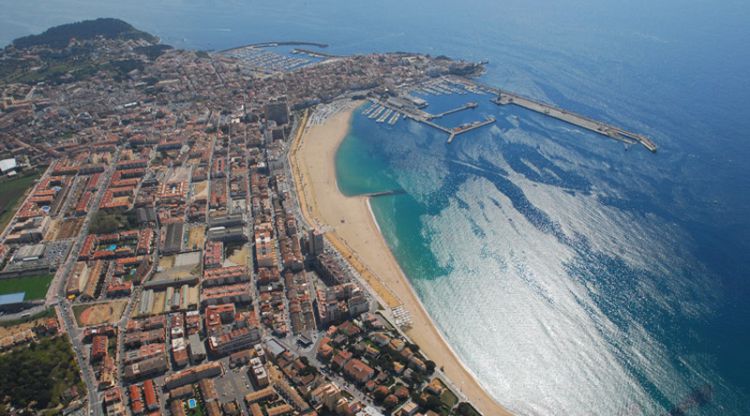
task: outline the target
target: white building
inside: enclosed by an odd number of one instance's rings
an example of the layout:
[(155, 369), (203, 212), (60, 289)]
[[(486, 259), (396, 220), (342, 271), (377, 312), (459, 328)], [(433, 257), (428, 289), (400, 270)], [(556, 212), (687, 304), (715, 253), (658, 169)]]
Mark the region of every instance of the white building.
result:
[(18, 165), (15, 158), (0, 160), (0, 173), (5, 174), (11, 176), (15, 174), (18, 167)]

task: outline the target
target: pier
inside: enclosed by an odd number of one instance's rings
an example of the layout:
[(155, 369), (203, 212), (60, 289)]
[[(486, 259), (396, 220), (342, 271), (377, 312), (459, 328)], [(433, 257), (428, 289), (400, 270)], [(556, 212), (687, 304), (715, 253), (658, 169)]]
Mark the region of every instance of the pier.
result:
[(445, 133), (449, 135), (447, 143), (451, 143), (457, 136), (493, 123), (496, 121), (495, 117), (489, 116), (484, 120), (467, 123), (455, 128), (449, 128), (440, 125), (430, 120), (452, 113), (471, 108), (475, 108), (479, 105), (474, 102), (470, 102), (460, 107), (436, 115), (432, 115), (424, 111), (416, 109), (398, 108), (392, 106), (385, 102), (377, 101), (373, 101), (373, 104), (362, 113), (371, 119), (382, 117), (384, 111), (389, 110), (398, 114), (403, 114), (404, 117), (422, 123)]
[(329, 58), (338, 58), (342, 56), (336, 55), (323, 52), (319, 51), (314, 51), (309, 49), (299, 48), (295, 48), (289, 53), (296, 54), (304, 54), (316, 58), (326, 59)]
[(471, 123), (465, 124), (450, 130), (450, 134), (447, 143), (450, 144), (455, 138), (457, 136), (493, 123), (497, 120), (493, 117), (489, 116), (483, 121), (476, 121)]
[(498, 89), (494, 89), (498, 96), (491, 101), (498, 105), (507, 105), (512, 104), (568, 123), (572, 125), (586, 129), (628, 144), (632, 144), (639, 143), (654, 154), (657, 150), (657, 146), (647, 137), (618, 128), (566, 110), (555, 107), (551, 105), (530, 99)]
[(423, 123), (438, 130), (445, 132), (447, 134), (453, 134), (453, 131), (450, 129), (439, 125), (433, 122), (426, 119), (415, 118), (415, 120)]
[(474, 102), (469, 102), (464, 105), (450, 110), (445, 111), (441, 113), (432, 115), (432, 114), (428, 115), (426, 119), (431, 120), (441, 118), (447, 115), (459, 112), (464, 110), (477, 108), (478, 103)]
[(229, 52), (240, 49), (252, 47), (257, 48), (269, 48), (281, 46), (312, 46), (320, 48), (326, 48), (330, 45), (323, 43), (300, 41), (271, 41), (269, 42), (252, 43), (221, 50), (220, 49), (219, 53), (224, 53)]
[(400, 190), (390, 190), (378, 192), (362, 194), (358, 196), (371, 198), (384, 196), (397, 195), (403, 194), (407, 193), (402, 189), (398, 189)]

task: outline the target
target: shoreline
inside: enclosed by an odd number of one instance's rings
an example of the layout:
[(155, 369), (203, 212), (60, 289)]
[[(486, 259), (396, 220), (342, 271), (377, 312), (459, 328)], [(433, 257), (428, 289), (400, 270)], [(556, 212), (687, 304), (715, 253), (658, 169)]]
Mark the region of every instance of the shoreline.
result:
[[(392, 309), (399, 306), (408, 311), (413, 325), (404, 332), (442, 371), (458, 395), (463, 396), (484, 415), (507, 415), (511, 414), (491, 397), (479, 383), (474, 374), (466, 367), (438, 329), (393, 255), (382, 234), (369, 202), (369, 197), (357, 196), (349, 197), (341, 194), (336, 181), (335, 154), (350, 130), (352, 115), (362, 102), (351, 103), (319, 125), (307, 126), (305, 118), (290, 148), (289, 158), (302, 214), (308, 223), (326, 231), (326, 237), (367, 283), (383, 306)], [(314, 166), (316, 170), (310, 171), (309, 166)], [(309, 142), (315, 142), (315, 146), (309, 146)]]

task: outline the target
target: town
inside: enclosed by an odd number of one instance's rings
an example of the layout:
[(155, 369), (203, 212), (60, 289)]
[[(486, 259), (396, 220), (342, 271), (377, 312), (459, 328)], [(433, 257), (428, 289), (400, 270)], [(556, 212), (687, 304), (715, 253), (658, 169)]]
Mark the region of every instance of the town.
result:
[(70, 353), (80, 372), (80, 383), (67, 383), (59, 398), (44, 404), (3, 399), (2, 410), (8, 414), (34, 414), (48, 404), (61, 414), (127, 415), (476, 415), (480, 414), (403, 332), (410, 320), (384, 306), (320, 230), (303, 221), (288, 161), (289, 143), (317, 105), (367, 98), (386, 99), (393, 92), (446, 75), (469, 75), (482, 69), (476, 64), (417, 54), (394, 53), (313, 59), (284, 56), (262, 46), (249, 46), (245, 52), (213, 53), (172, 49), (133, 31), (115, 34), (71, 37), (61, 47), (40, 41), (8, 46), (1, 54), (0, 167), (4, 176), (35, 178), (28, 191), (8, 211), (8, 223), (0, 236), (0, 280), (27, 289), (0, 295), (0, 320), (10, 322), (0, 330), (0, 357), (52, 338), (68, 339)]

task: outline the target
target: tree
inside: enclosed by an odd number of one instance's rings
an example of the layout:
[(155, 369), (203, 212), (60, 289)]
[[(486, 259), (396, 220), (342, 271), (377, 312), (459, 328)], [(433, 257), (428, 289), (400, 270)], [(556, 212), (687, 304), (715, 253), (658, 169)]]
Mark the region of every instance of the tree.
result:
[(436, 395), (428, 394), (424, 406), (425, 408), (438, 412), (442, 404), (439, 397), (435, 396)]
[(388, 390), (380, 389), (375, 389), (374, 393), (373, 391), (373, 395), (374, 397), (376, 402), (381, 402), (388, 394)]
[(428, 375), (432, 375), (434, 372), (436, 367), (436, 363), (434, 361), (428, 360), (425, 363), (427, 369), (427, 373)]
[(464, 416), (474, 416), (478, 414), (470, 404), (466, 402), (462, 402), (460, 403), (459, 403), (456, 409), (459, 415)]
[(103, 234), (112, 233), (118, 230), (122, 224), (120, 216), (117, 214), (110, 214), (100, 210), (94, 216), (91, 221), (90, 232), (94, 234)]
[(89, 20), (53, 27), (38, 35), (30, 35), (16, 39), (12, 42), (15, 48), (22, 49), (38, 46), (47, 46), (60, 49), (65, 48), (73, 38), (80, 40), (91, 39), (101, 36), (112, 39), (118, 38), (123, 39), (143, 39), (153, 43), (159, 39), (147, 33), (137, 30), (129, 24), (121, 20), (112, 18), (100, 18), (93, 20)]
[(70, 346), (65, 337), (46, 338), (25, 348), (16, 349), (7, 354), (0, 356), (0, 397), (10, 397), (12, 407), (25, 407), (31, 405), (37, 409), (43, 409), (63, 403), (63, 392), (74, 385), (79, 387), (79, 391), (84, 391)]

